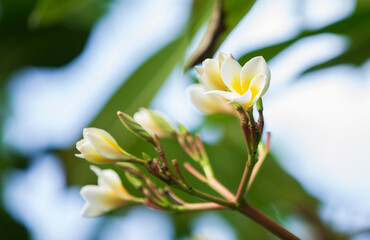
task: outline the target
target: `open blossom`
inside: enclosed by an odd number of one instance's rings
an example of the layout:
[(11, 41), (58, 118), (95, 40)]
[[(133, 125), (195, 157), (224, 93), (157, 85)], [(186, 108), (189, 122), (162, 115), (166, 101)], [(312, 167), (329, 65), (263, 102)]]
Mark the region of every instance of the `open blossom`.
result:
[(246, 107), (252, 106), (267, 90), (269, 86), (271, 76), (270, 71), (263, 57), (255, 57), (250, 60), (242, 67), (235, 59), (230, 56), (227, 56), (222, 63), (220, 70), (220, 75), (223, 82), (230, 91), (217, 89), (216, 90), (208, 91), (207, 94), (212, 94), (217, 95), (229, 100), (229, 103), (234, 102), (238, 103)]
[(224, 83), (221, 77), (220, 70), (223, 63), (225, 59), (229, 57), (228, 55), (218, 52), (214, 59), (207, 59), (203, 61), (201, 66), (196, 66), (195, 68), (199, 75), (200, 84), (194, 84), (188, 87), (187, 91), (190, 96), (191, 100), (196, 107), (201, 111), (206, 114), (220, 113), (235, 114), (235, 111), (232, 106), (225, 104), (228, 101), (219, 96), (213, 95), (205, 95), (205, 93), (211, 90), (227, 91), (227, 87)]
[(162, 113), (158, 111), (152, 111), (148, 109), (144, 108), (140, 108), (140, 110), (134, 114), (133, 119), (138, 123), (151, 135), (154, 136), (155, 133), (158, 137), (170, 137), (176, 132), (166, 119), (165, 115)]
[(76, 143), (76, 147), (81, 153), (75, 155), (78, 157), (83, 158), (93, 163), (99, 164), (113, 162), (111, 161), (123, 160), (132, 158), (132, 156), (119, 147), (119, 146), (115, 140), (110, 134), (105, 131), (101, 129), (95, 128), (85, 128), (83, 131), (83, 136), (84, 138)]
[(231, 105), (226, 105), (227, 101), (223, 98), (219, 96), (208, 94), (210, 95), (205, 95), (206, 92), (209, 91), (203, 84), (193, 84), (187, 88), (187, 91), (194, 105), (202, 112), (206, 114), (221, 113), (235, 114), (235, 111)]
[(110, 169), (102, 170), (95, 166), (90, 166), (91, 170), (98, 176), (98, 185), (89, 185), (85, 186), (81, 189), (80, 193), (86, 201), (86, 202), (82, 210), (82, 215), (86, 217), (95, 217), (119, 207), (124, 205), (138, 201), (125, 190), (117, 173)]

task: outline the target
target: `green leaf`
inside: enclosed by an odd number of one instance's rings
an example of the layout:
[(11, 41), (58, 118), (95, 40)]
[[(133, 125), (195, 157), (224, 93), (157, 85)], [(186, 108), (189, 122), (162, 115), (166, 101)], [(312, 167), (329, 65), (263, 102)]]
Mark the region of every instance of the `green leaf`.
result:
[(106, 5), (112, 1), (108, 0), (38, 0), (36, 5), (29, 18), (28, 22), (31, 28), (43, 28), (51, 26), (51, 25), (60, 24), (67, 26), (71, 28), (89, 29), (102, 14), (106, 12), (108, 6)]
[[(261, 48), (244, 54), (239, 60), (241, 64), (243, 64), (253, 57), (259, 55), (263, 56), (268, 61), (295, 43), (306, 37), (313, 36), (324, 33), (331, 33), (340, 35), (346, 37), (349, 43), (347, 49), (341, 54), (325, 62), (313, 66), (303, 72), (303, 74), (329, 67), (341, 64), (350, 64), (359, 66), (369, 59), (370, 53), (369, 43), (370, 41), (370, 32), (368, 30), (370, 23), (370, 7), (358, 7), (352, 15), (342, 20), (317, 30), (302, 30), (302, 32), (296, 36), (284, 42)], [(369, 6), (362, 1), (359, 1), (358, 4)]]
[(31, 12), (35, 8), (36, 1), (30, 0), (3, 0), (1, 3), (0, 42), (0, 84), (4, 84), (10, 74), (23, 67), (28, 66), (60, 66), (69, 62), (79, 54), (82, 50), (89, 34), (90, 28), (85, 28), (81, 29), (76, 27), (70, 28), (61, 24), (50, 25), (41, 29), (30, 29), (28, 23)]

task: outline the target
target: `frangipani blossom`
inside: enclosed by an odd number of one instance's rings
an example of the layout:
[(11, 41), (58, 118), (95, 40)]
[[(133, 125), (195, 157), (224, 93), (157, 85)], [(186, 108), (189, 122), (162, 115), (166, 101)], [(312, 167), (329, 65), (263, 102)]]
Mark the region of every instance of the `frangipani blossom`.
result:
[(206, 95), (205, 93), (210, 90), (208, 89), (202, 84), (193, 84), (187, 88), (187, 91), (194, 105), (202, 112), (206, 114), (222, 113), (235, 114), (235, 111), (231, 105), (227, 105), (225, 100), (221, 97), (214, 95), (210, 95), (212, 94)]
[(222, 79), (224, 83), (230, 91), (219, 90), (215, 90), (207, 92), (206, 94), (212, 94), (217, 95), (229, 100), (229, 103), (235, 102), (247, 107), (253, 106), (253, 105), (267, 90), (269, 86), (271, 76), (270, 71), (263, 57), (259, 56), (260, 57), (255, 57), (250, 60), (242, 67), (235, 59), (231, 57), (227, 57), (223, 62), (221, 66), (220, 73)]
[(78, 157), (83, 158), (90, 162), (98, 164), (109, 163), (113, 161), (132, 159), (132, 156), (121, 148), (119, 146), (115, 140), (110, 134), (105, 131), (101, 129), (95, 128), (85, 128), (83, 131), (83, 136), (84, 138), (76, 143), (76, 147), (81, 153), (75, 155)]
[(162, 113), (158, 111), (152, 111), (148, 109), (144, 108), (140, 108), (138, 112), (137, 112), (133, 115), (133, 119), (138, 123), (152, 136), (156, 135), (161, 138), (162, 137), (171, 137), (176, 132), (166, 119), (166, 116)]
[(86, 202), (82, 210), (82, 215), (86, 217), (95, 217), (101, 215), (114, 209), (129, 203), (140, 202), (140, 199), (137, 199), (129, 194), (123, 186), (119, 177), (117, 173), (110, 169), (102, 170), (95, 166), (90, 166), (91, 170), (98, 176), (98, 185), (89, 185), (85, 186), (81, 189), (80, 193)]
[(206, 92), (213, 90), (227, 91), (227, 87), (224, 83), (221, 77), (220, 70), (223, 63), (226, 58), (232, 57), (220, 52), (216, 54), (215, 59), (207, 59), (203, 61), (201, 66), (196, 66), (195, 68), (199, 75), (200, 84), (194, 84), (188, 87), (187, 91), (190, 96), (191, 100), (196, 107), (202, 112), (206, 114), (220, 113), (235, 114), (235, 111), (231, 105), (224, 104), (228, 102), (223, 98), (218, 96), (213, 95), (205, 95)]
[(225, 59), (226, 59), (232, 56), (230, 54), (229, 56), (224, 53), (218, 52), (215, 57), (214, 59), (206, 59), (202, 62), (202, 66), (195, 66), (195, 68), (199, 75), (199, 81), (210, 90), (219, 90), (226, 91), (227, 87), (226, 86), (222, 80), (220, 73), (220, 70), (223, 63)]

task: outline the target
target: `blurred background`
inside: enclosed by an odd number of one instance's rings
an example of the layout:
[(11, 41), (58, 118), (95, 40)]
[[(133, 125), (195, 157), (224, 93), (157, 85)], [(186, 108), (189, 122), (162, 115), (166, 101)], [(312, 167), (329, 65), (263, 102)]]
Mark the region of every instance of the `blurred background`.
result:
[[(261, 227), (238, 213), (225, 210), (212, 212), (173, 215), (139, 206), (124, 208), (107, 216), (91, 219), (82, 218), (80, 214), (84, 202), (78, 191), (82, 185), (96, 183), (96, 177), (90, 170), (86, 161), (76, 158), (75, 142), (80, 139), (83, 127), (92, 126), (105, 129), (113, 135), (124, 149), (137, 155), (144, 151), (151, 153), (150, 146), (136, 138), (124, 129), (116, 116), (117, 109), (132, 114), (141, 106), (163, 111), (175, 122), (180, 122), (194, 132), (199, 131), (204, 139), (218, 178), (235, 192), (244, 167), (246, 151), (237, 119), (222, 115), (204, 116), (192, 106), (184, 89), (196, 80), (195, 71), (190, 67), (219, 51), (232, 54), (243, 64), (254, 56), (261, 55), (267, 60), (272, 72), (271, 86), (264, 98), (266, 129), (272, 132), (272, 153), (265, 162), (250, 192), (249, 202), (303, 239), (346, 239), (359, 240), (370, 239), (370, 159), (368, 151), (370, 146), (370, 2), (366, 0), (269, 0), (247, 1), (229, 0), (220, 1), (204, 0), (0, 0), (0, 177), (0, 225), (2, 239), (78, 240), (105, 239), (145, 240), (190, 239), (226, 240), (243, 239), (277, 239)], [(168, 140), (164, 144), (169, 156), (184, 161), (188, 161), (175, 142)], [(122, 179), (129, 190), (135, 190)], [(194, 181), (193, 185), (205, 190)]]

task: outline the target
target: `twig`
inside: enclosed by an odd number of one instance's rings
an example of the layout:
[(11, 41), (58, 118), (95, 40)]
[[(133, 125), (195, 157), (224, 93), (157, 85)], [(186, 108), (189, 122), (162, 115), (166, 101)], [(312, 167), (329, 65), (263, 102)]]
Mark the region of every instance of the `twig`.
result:
[(247, 188), (248, 183), (251, 177), (252, 172), (253, 168), (254, 167), (249, 164), (253, 161), (252, 160), (248, 160), (246, 163), (246, 165), (240, 182), (237, 193), (236, 198), (237, 203), (241, 203), (244, 199)]
[(167, 184), (169, 184), (169, 179), (166, 179), (166, 178), (162, 176), (160, 172), (158, 172), (158, 170), (157, 166), (154, 166), (153, 168), (153, 160), (152, 162), (148, 162), (147, 166), (146, 167), (146, 168), (150, 174), (151, 173), (154, 176), (161, 180), (162, 181)]
[(166, 171), (165, 173), (168, 178), (177, 185), (179, 186), (183, 186), (184, 184), (179, 181), (170, 171)]
[(190, 134), (187, 134), (186, 136), (186, 140), (191, 149), (191, 150), (193, 153), (194, 157), (192, 158), (197, 159), (199, 158), (199, 150), (196, 145), (193, 138)]
[(299, 238), (271, 219), (248, 204), (245, 203), (237, 210), (241, 213), (247, 216), (253, 220), (261, 225), (269, 231), (278, 237), (284, 240), (299, 240)]
[(212, 177), (207, 179), (208, 184), (216, 191), (227, 199), (231, 201), (235, 201), (236, 198), (234, 194), (232, 193), (219, 182), (216, 178)]
[(181, 206), (180, 208), (184, 210), (194, 211), (207, 210), (211, 210), (224, 209), (227, 207), (214, 203), (210, 202), (208, 203), (188, 203)]
[(155, 149), (163, 163), (168, 169), (169, 166), (168, 161), (163, 150), (163, 148), (161, 144), (157, 135), (155, 133), (154, 135), (154, 139), (156, 143), (156, 145)]
[(195, 158), (194, 154), (190, 149), (185, 142), (183, 137), (180, 135), (178, 135), (177, 139), (181, 147), (191, 158)]
[(247, 149), (249, 155), (250, 154), (252, 153), (251, 139), (249, 128), (249, 120), (245, 111), (243, 107), (242, 108), (241, 106), (236, 108), (237, 112), (239, 113), (240, 123), (243, 133), (246, 145), (247, 145)]
[(246, 111), (249, 122), (249, 128), (251, 139), (251, 149), (253, 151), (249, 153), (254, 155), (257, 147), (257, 136), (256, 132), (255, 123), (253, 115), (253, 109), (251, 108), (252, 109), (247, 109), (247, 111)]
[(256, 164), (255, 165), (251, 175), (251, 177), (248, 184), (247, 188), (247, 192), (248, 192), (253, 182), (259, 171), (269, 152), (270, 143), (270, 139), (271, 135), (269, 131), (267, 134), (267, 138), (265, 146), (262, 154), (259, 154), (259, 158)]
[(166, 188), (165, 191), (166, 195), (172, 200), (176, 203), (180, 205), (184, 205), (186, 203), (183, 200), (176, 195), (168, 188)]
[(207, 182), (207, 180), (205, 176), (203, 175), (189, 164), (187, 161), (185, 164), (184, 162), (184, 168), (195, 177), (199, 180), (203, 182)]
[(177, 160), (175, 159), (173, 159), (172, 162), (172, 164), (174, 168), (178, 174), (180, 178), (186, 186), (190, 188), (190, 185), (189, 184), (183, 175), (178, 164)]
[(270, 150), (270, 146), (271, 136), (271, 132), (267, 132), (267, 137), (265, 145), (265, 153), (267, 154)]

